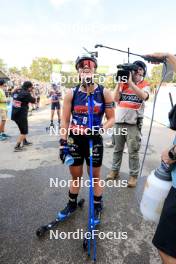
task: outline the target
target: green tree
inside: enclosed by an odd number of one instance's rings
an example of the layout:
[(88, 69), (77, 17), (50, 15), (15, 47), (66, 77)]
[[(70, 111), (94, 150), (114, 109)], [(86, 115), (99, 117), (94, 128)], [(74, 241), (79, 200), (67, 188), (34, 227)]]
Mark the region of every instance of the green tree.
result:
[(173, 78), (173, 83), (176, 83), (176, 73), (174, 73)]
[(111, 76), (107, 76), (105, 82), (104, 86), (107, 88), (112, 89), (114, 89), (116, 85), (115, 78), (115, 76), (113, 75), (109, 75)]
[(151, 71), (151, 76), (150, 81), (149, 79), (151, 89), (154, 90), (160, 82), (162, 74), (162, 65), (156, 65), (158, 66), (154, 66)]
[(25, 76), (30, 78), (30, 71), (27, 67), (23, 66), (25, 67), (22, 67), (20, 71), (21, 73), (21, 75)]
[(52, 72), (52, 65), (55, 64), (59, 64), (61, 63), (59, 59), (50, 59), (45, 57), (41, 57), (33, 60), (31, 65), (30, 68), (30, 74), (31, 78), (36, 79), (42, 81), (46, 81), (46, 82), (50, 81), (50, 76)]
[(19, 74), (20, 72), (20, 70), (16, 67), (15, 66), (10, 68), (9, 69), (10, 74), (11, 73), (15, 73)]
[(7, 65), (5, 63), (3, 60), (3, 59), (0, 58), (0, 70), (5, 70)]

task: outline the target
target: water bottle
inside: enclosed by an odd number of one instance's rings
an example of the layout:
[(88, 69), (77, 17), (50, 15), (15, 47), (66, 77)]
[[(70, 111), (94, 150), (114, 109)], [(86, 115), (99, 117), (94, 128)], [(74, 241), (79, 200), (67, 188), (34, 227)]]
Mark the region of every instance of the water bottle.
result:
[(69, 154), (67, 154), (65, 160), (64, 164), (68, 166), (71, 166), (74, 162), (74, 161), (73, 157)]

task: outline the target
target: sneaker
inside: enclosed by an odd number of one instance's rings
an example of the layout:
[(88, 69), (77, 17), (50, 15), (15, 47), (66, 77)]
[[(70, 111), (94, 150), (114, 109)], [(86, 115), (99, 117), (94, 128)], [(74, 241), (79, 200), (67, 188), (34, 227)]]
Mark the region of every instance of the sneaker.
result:
[(7, 140), (7, 137), (2, 137), (4, 136), (0, 135), (0, 141), (3, 141)]
[(54, 127), (54, 123), (51, 122), (50, 125), (50, 127)]
[(10, 138), (11, 136), (4, 133), (2, 133), (1, 136), (6, 138)]
[(34, 144), (32, 142), (28, 142), (27, 140), (23, 142), (23, 146), (30, 146)]
[(17, 146), (14, 148), (14, 152), (20, 152), (26, 150), (21, 146)]
[(134, 188), (135, 186), (136, 188), (137, 182), (137, 178), (133, 176), (130, 176), (130, 177), (128, 181), (128, 187)]
[(61, 220), (64, 220), (70, 216), (70, 214), (72, 214), (77, 208), (77, 203), (74, 204), (74, 205), (69, 202), (68, 202), (65, 208), (62, 210), (57, 214), (57, 218)]
[(119, 177), (119, 173), (116, 171), (111, 170), (109, 174), (107, 176), (106, 180), (114, 180), (118, 178)]

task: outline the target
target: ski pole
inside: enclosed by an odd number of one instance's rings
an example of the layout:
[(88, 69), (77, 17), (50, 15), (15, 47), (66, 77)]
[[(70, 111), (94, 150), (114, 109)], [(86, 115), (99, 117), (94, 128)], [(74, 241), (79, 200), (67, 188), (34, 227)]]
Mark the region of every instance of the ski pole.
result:
[[(94, 219), (94, 197), (93, 178), (93, 141), (91, 138), (89, 141), (90, 163), (89, 170), (90, 185), (89, 194), (89, 210), (88, 229), (89, 233), (90, 231), (91, 237), (88, 241), (88, 254), (90, 257), (91, 249), (91, 243), (93, 239), (93, 259), (95, 262), (96, 258), (96, 241), (94, 237), (92, 239), (92, 231), (93, 231), (95, 226)], [(93, 107), (94, 109), (93, 100), (93, 95), (89, 90), (88, 95), (88, 115), (89, 127), (91, 130), (92, 132), (93, 122)]]

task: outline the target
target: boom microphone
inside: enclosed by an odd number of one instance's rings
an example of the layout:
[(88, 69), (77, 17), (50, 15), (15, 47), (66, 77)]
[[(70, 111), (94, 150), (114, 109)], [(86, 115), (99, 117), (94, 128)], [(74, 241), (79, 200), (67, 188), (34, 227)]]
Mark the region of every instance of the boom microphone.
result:
[(95, 48), (102, 47), (104, 46), (101, 44), (97, 44), (96, 43)]
[(147, 55), (142, 55), (134, 53), (131, 52), (118, 49), (107, 46), (105, 46), (101, 44), (97, 44), (96, 43), (95, 48), (101, 47), (113, 50), (124, 53), (140, 57), (149, 62), (154, 63), (162, 63), (166, 64), (166, 57), (161, 58), (157, 58), (153, 56)]
[(143, 59), (149, 61), (147, 62), (160, 63), (166, 63), (166, 57), (161, 58), (157, 58), (152, 56), (145, 55), (147, 56), (141, 56)]

